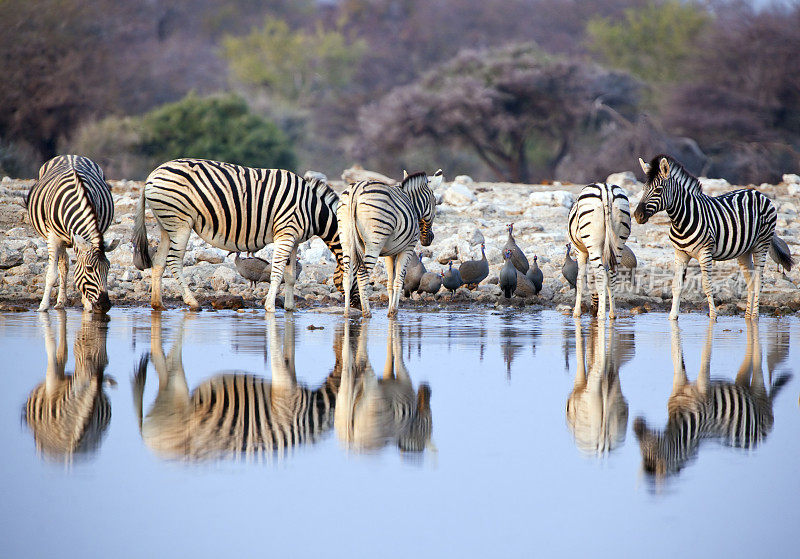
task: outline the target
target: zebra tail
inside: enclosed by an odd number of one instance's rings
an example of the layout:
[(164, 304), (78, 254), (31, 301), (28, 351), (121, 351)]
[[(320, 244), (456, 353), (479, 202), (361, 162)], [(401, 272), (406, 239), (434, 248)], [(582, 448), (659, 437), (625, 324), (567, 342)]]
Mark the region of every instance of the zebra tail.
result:
[(138, 270), (144, 270), (152, 267), (152, 261), (150, 256), (145, 221), (145, 187), (143, 187), (137, 207), (133, 237), (134, 252), (133, 259), (133, 263)]
[(618, 240), (613, 225), (611, 202), (608, 189), (604, 184), (603, 193), (603, 201), (605, 236), (603, 251), (603, 259), (606, 266), (611, 270), (616, 270), (617, 266), (617, 248)]
[(357, 233), (356, 216), (356, 211), (355, 188), (350, 193), (349, 206), (349, 225), (347, 229), (347, 233), (350, 246), (353, 253), (351, 256), (351, 267), (352, 273), (356, 271), (362, 266), (364, 259), (364, 250), (359, 241)]
[(770, 388), (770, 392), (769, 397), (772, 402), (774, 399), (780, 391), (782, 387), (786, 385), (793, 375), (785, 373), (777, 377)]
[(142, 429), (143, 413), (143, 396), (146, 380), (146, 371), (150, 355), (146, 352), (141, 358), (135, 369), (131, 380), (134, 405), (137, 416), (140, 433)]
[(790, 253), (786, 244), (780, 241), (776, 233), (773, 236), (770, 247), (769, 253), (773, 260), (787, 271), (791, 271), (792, 267), (795, 263), (795, 262)]

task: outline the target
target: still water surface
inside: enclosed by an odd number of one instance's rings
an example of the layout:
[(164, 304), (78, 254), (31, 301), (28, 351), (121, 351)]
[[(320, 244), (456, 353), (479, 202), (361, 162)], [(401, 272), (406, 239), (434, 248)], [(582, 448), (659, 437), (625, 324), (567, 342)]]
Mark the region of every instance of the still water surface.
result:
[(740, 318), (724, 317), (709, 330), (706, 317), (684, 313), (677, 328), (659, 313), (624, 318), (603, 327), (550, 312), (489, 311), (424, 313), (402, 310), (398, 320), (345, 321), (337, 315), (305, 312), (265, 318), (263, 313), (153, 313), (140, 309), (113, 309), (107, 323), (91, 321), (78, 312), (0, 314), (0, 496), (0, 557), (286, 556), (297, 557), (651, 556), (780, 557), (795, 554), (800, 502), (799, 320), (764, 318), (756, 329)]

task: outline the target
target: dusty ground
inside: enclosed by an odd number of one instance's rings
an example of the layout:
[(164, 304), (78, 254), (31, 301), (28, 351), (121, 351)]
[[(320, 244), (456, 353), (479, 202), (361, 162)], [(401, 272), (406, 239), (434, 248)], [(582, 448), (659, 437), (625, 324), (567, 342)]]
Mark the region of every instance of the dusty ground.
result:
[[(422, 261), (430, 272), (445, 269), (450, 258), (457, 262), (480, 257), (480, 242), (484, 240), (491, 274), (475, 292), (461, 287), (452, 298), (443, 289), (436, 297), (413, 295), (411, 300), (404, 299), (401, 305), (437, 310), (445, 307), (498, 306), (508, 305), (557, 308), (566, 312), (575, 299), (561, 273), (566, 241), (566, 221), (569, 208), (581, 185), (562, 184), (534, 185), (472, 182), (467, 176), (454, 182), (444, 184), (437, 194), (441, 200), (434, 225), (435, 239), (432, 245), (422, 251)], [(36, 308), (42, 296), (47, 253), (45, 241), (37, 236), (28, 222), (22, 199), (33, 181), (4, 178), (0, 182), (0, 310)], [(630, 312), (664, 309), (670, 304), (673, 252), (667, 238), (668, 220), (663, 212), (643, 227), (635, 223), (628, 244), (638, 256), (639, 264), (632, 283), (629, 276), (620, 288), (620, 309)], [(135, 209), (142, 182), (111, 181), (117, 214), (105, 238), (120, 237), (121, 245), (110, 254), (111, 268), (108, 281), (111, 300), (117, 305), (142, 306), (149, 304), (149, 271), (140, 272), (133, 267), (131, 236)], [(188, 245), (185, 273), (200, 301), (210, 308), (212, 300), (223, 295), (241, 295), (247, 306), (262, 305), (268, 286), (265, 282), (254, 289), (236, 273), (232, 257), (193, 236)], [(504, 300), (496, 283), (502, 263), (501, 251), (507, 237), (505, 224), (513, 221), (516, 240), (530, 261), (536, 253), (545, 278), (543, 291), (535, 297)], [(319, 238), (300, 245), (299, 257), (304, 268), (297, 283), (298, 307), (341, 306), (341, 295), (332, 287), (333, 257)], [(789, 245), (795, 259), (800, 259), (800, 241), (794, 226), (800, 207), (800, 178), (788, 175), (782, 184), (758, 186), (775, 202), (779, 214), (777, 232)], [(761, 297), (763, 314), (788, 314), (800, 312), (800, 273), (795, 269), (785, 277), (779, 274), (774, 263), (769, 260)], [(744, 286), (735, 261), (714, 264), (715, 299), (722, 315), (742, 313)], [(705, 311), (696, 260), (691, 263), (681, 310)], [(379, 307), (386, 303), (385, 275), (381, 264), (374, 275), (370, 298)], [(641, 194), (641, 186), (630, 172), (609, 177), (627, 189), (633, 207)], [(167, 305), (181, 306), (176, 282), (166, 273), (163, 285)], [(735, 188), (723, 180), (703, 180), (705, 192), (716, 194)], [(156, 226), (148, 210), (148, 228), (151, 245), (157, 241)], [(74, 305), (81, 303), (70, 278), (70, 301)], [(269, 246), (258, 255), (269, 258), (272, 252)]]

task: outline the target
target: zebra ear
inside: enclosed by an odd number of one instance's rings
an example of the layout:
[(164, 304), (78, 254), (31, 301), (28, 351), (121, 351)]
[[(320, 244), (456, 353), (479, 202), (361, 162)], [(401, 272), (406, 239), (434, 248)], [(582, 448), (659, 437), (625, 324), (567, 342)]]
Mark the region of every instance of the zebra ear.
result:
[(430, 188), (435, 189), (441, 185), (443, 181), (443, 174), (440, 168), (433, 176), (434, 177), (429, 177), (429, 184)]
[(404, 168), (403, 173), (403, 180), (405, 180), (408, 176), (408, 174), (406, 170)]
[(81, 235), (75, 234), (72, 239), (73, 245), (78, 252), (84, 252), (88, 251), (91, 247), (91, 243), (85, 240)]
[(650, 164), (646, 163), (640, 156), (639, 161), (640, 165), (645, 175), (648, 175), (650, 171)]
[(668, 162), (666, 158), (661, 158), (659, 164), (659, 171), (661, 175), (665, 178), (669, 176), (670, 168), (669, 162)]
[(114, 238), (110, 243), (106, 245), (105, 250), (106, 253), (112, 252), (120, 243), (120, 239), (118, 238)]

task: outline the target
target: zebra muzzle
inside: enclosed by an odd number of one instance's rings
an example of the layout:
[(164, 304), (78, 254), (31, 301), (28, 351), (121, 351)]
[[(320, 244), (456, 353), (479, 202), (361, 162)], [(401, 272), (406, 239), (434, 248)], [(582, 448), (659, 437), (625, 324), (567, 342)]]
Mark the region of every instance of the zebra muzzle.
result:
[(637, 223), (642, 224), (646, 223), (649, 219), (650, 216), (647, 214), (643, 204), (640, 203), (637, 207), (634, 213), (634, 217)]

